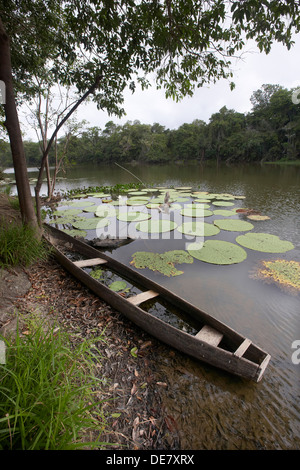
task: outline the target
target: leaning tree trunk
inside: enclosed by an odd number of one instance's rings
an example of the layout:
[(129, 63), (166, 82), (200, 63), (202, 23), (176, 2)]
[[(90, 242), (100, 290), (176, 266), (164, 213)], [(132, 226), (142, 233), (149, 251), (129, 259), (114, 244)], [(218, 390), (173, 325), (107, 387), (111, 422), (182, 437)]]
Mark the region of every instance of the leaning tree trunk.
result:
[(38, 226), (33, 201), (31, 194), (27, 170), (24, 148), (17, 111), (14, 93), (12, 72), (10, 50), (10, 43), (8, 35), (6, 33), (0, 17), (0, 79), (5, 83), (5, 102), (4, 106), (6, 119), (5, 122), (9, 137), (17, 188), (21, 214), (23, 223), (37, 228)]

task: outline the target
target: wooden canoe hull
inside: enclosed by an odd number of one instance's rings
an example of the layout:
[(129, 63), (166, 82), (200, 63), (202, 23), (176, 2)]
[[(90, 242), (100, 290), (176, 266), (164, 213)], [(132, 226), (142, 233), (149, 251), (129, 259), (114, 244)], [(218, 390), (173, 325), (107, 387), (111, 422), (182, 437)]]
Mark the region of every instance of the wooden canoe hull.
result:
[[(246, 338), (218, 320), (212, 317), (165, 288), (161, 286), (125, 265), (92, 247), (52, 227), (46, 225), (45, 237), (52, 246), (56, 257), (60, 264), (70, 273), (102, 299), (125, 316), (140, 328), (164, 343), (192, 357), (233, 374), (256, 382), (260, 381), (270, 359), (269, 355)], [(91, 276), (66, 256), (59, 248), (59, 244), (64, 244), (68, 249), (88, 258), (100, 258), (106, 261), (106, 267), (113, 270), (119, 275), (142, 286), (146, 289), (153, 291), (160, 297), (198, 322), (200, 327), (204, 324), (221, 333), (226, 340), (232, 351), (211, 344), (172, 326), (144, 310), (140, 306), (116, 293)], [(248, 341), (246, 358), (241, 354), (243, 347)]]

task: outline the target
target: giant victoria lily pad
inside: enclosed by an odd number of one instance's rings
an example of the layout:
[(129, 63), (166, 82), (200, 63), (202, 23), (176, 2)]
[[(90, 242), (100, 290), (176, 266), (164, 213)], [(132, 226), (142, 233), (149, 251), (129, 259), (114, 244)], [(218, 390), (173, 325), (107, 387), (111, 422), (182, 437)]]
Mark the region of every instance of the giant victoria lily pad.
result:
[(265, 233), (252, 233), (254, 232), (241, 235), (236, 238), (236, 242), (245, 247), (252, 250), (269, 253), (283, 253), (293, 249), (294, 245), (290, 242), (281, 240), (278, 236)]
[(191, 221), (193, 222), (185, 222), (180, 226), (176, 229), (180, 232), (186, 235), (195, 236), (212, 236), (217, 234), (221, 231), (220, 230), (219, 228), (212, 224), (205, 223), (201, 222)]
[(193, 263), (193, 257), (189, 255), (186, 251), (182, 250), (173, 250), (160, 254), (161, 253), (145, 252), (137, 252), (132, 255), (133, 259), (130, 264), (134, 266), (139, 269), (143, 269), (147, 268), (153, 271), (157, 271), (169, 277), (179, 275), (183, 273), (183, 271), (180, 271), (175, 268), (174, 264)]
[(237, 219), (220, 219), (214, 221), (214, 224), (218, 227), (223, 230), (230, 231), (246, 231), (251, 230), (255, 227), (249, 222)]
[(129, 222), (146, 220), (150, 218), (151, 217), (149, 213), (142, 212), (136, 211), (127, 211), (129, 212), (120, 213), (117, 215), (117, 219), (121, 221)]
[(245, 250), (239, 246), (229, 242), (217, 240), (208, 240), (203, 243), (191, 243), (188, 247), (188, 252), (195, 258), (204, 262), (213, 264), (222, 265), (228, 265), (242, 262), (247, 258), (247, 254)]
[(152, 220), (148, 220), (141, 222), (140, 222), (136, 225), (136, 229), (139, 231), (149, 233), (158, 233), (167, 232), (173, 230), (178, 226), (175, 222), (168, 220), (156, 220), (150, 219)]
[(205, 217), (209, 216), (213, 214), (213, 212), (209, 210), (202, 207), (199, 207), (199, 204), (195, 209), (191, 208), (185, 208), (180, 211), (180, 213), (182, 216), (193, 217)]
[(110, 222), (107, 218), (101, 218), (96, 217), (92, 218), (87, 218), (84, 220), (78, 220), (74, 222), (72, 222), (73, 227), (82, 230), (93, 230), (107, 226), (111, 223)]

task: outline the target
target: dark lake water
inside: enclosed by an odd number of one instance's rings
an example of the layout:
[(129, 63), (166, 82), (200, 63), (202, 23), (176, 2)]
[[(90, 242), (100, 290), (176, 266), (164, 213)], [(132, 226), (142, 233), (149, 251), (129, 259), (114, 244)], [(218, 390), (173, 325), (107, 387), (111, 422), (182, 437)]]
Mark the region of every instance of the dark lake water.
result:
[[(239, 380), (179, 355), (177, 370), (170, 369), (169, 357), (160, 358), (160, 370), (168, 376), (170, 387), (165, 391), (163, 405), (176, 420), (182, 449), (300, 449), (300, 364), (293, 364), (293, 342), (300, 339), (300, 294), (286, 290), (273, 283), (267, 283), (253, 276), (262, 260), (279, 259), (300, 261), (300, 166), (259, 165), (255, 166), (204, 166), (198, 165), (134, 166), (124, 165), (147, 185), (191, 187), (197, 190), (246, 196), (244, 200), (238, 200), (235, 207), (253, 208), (270, 217), (270, 220), (253, 222), (255, 231), (273, 234), (294, 244), (294, 249), (282, 254), (269, 254), (248, 250), (247, 259), (241, 263), (228, 266), (221, 266), (198, 262), (185, 266), (183, 275), (169, 278), (148, 270), (142, 273), (157, 281), (249, 338), (273, 356), (262, 381), (258, 385)], [(124, 183), (138, 182), (128, 173), (115, 165), (106, 167), (88, 166), (73, 167), (67, 171), (66, 178), (58, 182), (57, 190)], [(161, 240), (146, 239), (137, 241), (112, 251), (112, 255), (128, 265), (136, 251), (164, 251), (184, 248), (183, 239)], [(238, 233), (222, 231), (219, 239), (233, 242)]]

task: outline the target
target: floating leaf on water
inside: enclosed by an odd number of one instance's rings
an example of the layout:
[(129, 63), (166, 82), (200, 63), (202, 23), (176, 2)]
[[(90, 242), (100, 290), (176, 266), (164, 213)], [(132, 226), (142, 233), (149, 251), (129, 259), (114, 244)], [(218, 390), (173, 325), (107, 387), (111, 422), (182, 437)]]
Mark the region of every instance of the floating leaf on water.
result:
[(236, 238), (236, 242), (245, 247), (257, 251), (271, 253), (283, 253), (293, 249), (294, 245), (290, 242), (281, 240), (278, 236), (265, 233), (246, 233), (248, 234), (241, 235)]
[(94, 202), (86, 200), (87, 201), (75, 201), (63, 203), (64, 204), (68, 205), (72, 207), (87, 207), (95, 204), (94, 203)]
[(112, 291), (117, 292), (124, 291), (127, 287), (128, 289), (127, 283), (124, 281), (113, 281), (109, 286), (109, 287)]
[(198, 207), (195, 209), (188, 208), (186, 209), (182, 209), (180, 213), (181, 215), (189, 217), (207, 217), (213, 214), (213, 212), (207, 209)]
[(90, 273), (91, 277), (95, 278), (93, 279), (98, 279), (98, 280), (102, 279), (102, 276), (104, 272), (102, 268), (94, 268)]
[(195, 203), (186, 204), (184, 205), (184, 209), (191, 209), (196, 210), (197, 208), (200, 209), (208, 209), (210, 206), (210, 204), (204, 203), (195, 202)]
[(159, 203), (150, 203), (146, 204), (146, 207), (150, 209), (157, 209), (161, 206), (160, 205)]
[(270, 220), (270, 217), (266, 216), (258, 215), (248, 215), (247, 218), (251, 220), (259, 221)]
[(98, 198), (107, 198), (111, 197), (111, 194), (109, 193), (97, 192), (99, 193), (89, 193), (89, 197), (90, 196)]
[(233, 202), (227, 201), (214, 201), (212, 204), (216, 206), (233, 206), (234, 204)]
[(277, 283), (286, 288), (300, 290), (300, 263), (293, 260), (289, 261), (280, 259), (276, 260), (268, 261), (261, 261), (265, 269), (259, 269), (257, 275), (264, 278), (269, 281), (273, 281)]
[(220, 228), (220, 229), (228, 231), (246, 231), (251, 230), (255, 227), (250, 222), (242, 221), (244, 220), (234, 219), (219, 219), (214, 221), (214, 224)]
[(71, 229), (64, 229), (61, 231), (75, 238), (77, 237), (81, 237), (85, 238), (87, 236), (87, 232), (83, 230)]
[(134, 196), (129, 198), (126, 200), (131, 201), (149, 201), (149, 197), (145, 196), (147, 197), (143, 196)]
[(194, 221), (192, 222), (186, 222), (177, 228), (178, 231), (186, 235), (195, 236), (212, 236), (218, 234), (220, 231), (220, 229), (214, 225), (202, 222), (198, 222)]
[(136, 211), (130, 211), (132, 212), (119, 213), (117, 217), (118, 220), (127, 222), (140, 221), (149, 219), (152, 216), (148, 213)]
[(65, 217), (61, 217), (54, 219), (51, 220), (47, 223), (52, 224), (67, 224), (71, 223), (75, 220), (78, 220), (73, 217), (69, 216), (67, 218), (67, 216)]
[(193, 257), (189, 255), (186, 251), (182, 250), (174, 250), (160, 254), (158, 253), (146, 252), (137, 252), (132, 255), (133, 260), (129, 263), (133, 265), (139, 269), (143, 269), (147, 268), (153, 271), (157, 271), (169, 277), (172, 276), (176, 276), (182, 274), (183, 272), (176, 269), (174, 265), (175, 264), (189, 263), (189, 264), (193, 263)]
[(83, 220), (72, 222), (73, 227), (75, 228), (87, 230), (93, 230), (107, 226), (111, 223), (108, 219), (95, 217), (93, 218), (87, 218)]
[(127, 193), (130, 195), (134, 195), (136, 196), (148, 194), (147, 193), (146, 191), (131, 191)]
[(188, 251), (191, 255), (197, 259), (207, 263), (215, 264), (220, 265), (227, 265), (232, 264), (239, 263), (243, 261), (247, 258), (247, 254), (245, 250), (237, 245), (230, 242), (223, 241), (217, 240), (206, 240), (203, 244), (199, 243), (191, 243), (188, 247)]
[(61, 216), (76, 215), (80, 213), (82, 211), (79, 209), (67, 209), (63, 210), (57, 210), (52, 213), (52, 215), (56, 216)]
[(136, 226), (136, 229), (142, 232), (151, 233), (158, 233), (167, 232), (173, 230), (178, 226), (175, 222), (168, 220), (155, 220), (151, 219), (143, 222), (139, 222)]
[(130, 206), (143, 206), (145, 205), (147, 201), (145, 200), (129, 200), (129, 198), (126, 202), (127, 205)]
[(215, 215), (227, 217), (229, 217), (233, 216), (237, 213), (234, 211), (223, 209), (216, 209), (218, 210), (214, 210), (213, 213)]
[(109, 205), (110, 206), (102, 205), (102, 204), (98, 206), (95, 212), (95, 216), (98, 217), (103, 218), (110, 217), (114, 217), (117, 215), (117, 211), (113, 206)]

